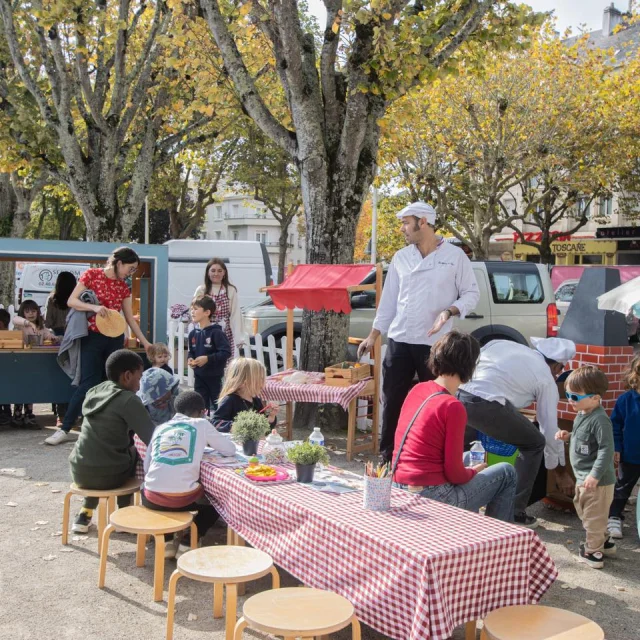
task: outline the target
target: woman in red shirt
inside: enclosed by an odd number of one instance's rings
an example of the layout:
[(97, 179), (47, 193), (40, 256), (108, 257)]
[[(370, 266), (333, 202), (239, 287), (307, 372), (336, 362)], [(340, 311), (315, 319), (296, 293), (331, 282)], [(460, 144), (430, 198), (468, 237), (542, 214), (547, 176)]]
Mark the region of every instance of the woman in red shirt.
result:
[(455, 397), (458, 387), (472, 377), (480, 352), (479, 342), (470, 335), (452, 331), (436, 342), (431, 349), (428, 368), (437, 376), (435, 380), (417, 384), (409, 393), (403, 405), (396, 432), (393, 459), (396, 469), (393, 480), (402, 488), (425, 497), (476, 512), (486, 505), (486, 515), (505, 521), (513, 521), (516, 480), (515, 468), (505, 462), (488, 467), (484, 463), (466, 468), (463, 459), (464, 447), (463, 443), (467, 417), (465, 408)]
[[(80, 414), (85, 396), (88, 390), (105, 379), (105, 364), (108, 357), (124, 345), (124, 334), (117, 337), (108, 337), (99, 332), (96, 325), (96, 315), (106, 316), (109, 310), (122, 311), (127, 323), (146, 350), (151, 346), (133, 316), (131, 292), (125, 281), (135, 273), (139, 265), (139, 258), (135, 251), (127, 247), (122, 247), (115, 250), (109, 258), (104, 268), (90, 268), (83, 273), (68, 299), (67, 307), (88, 313), (88, 335), (81, 339), (80, 372), (80, 383), (71, 397), (61, 428), (44, 441), (50, 445), (57, 445), (70, 439), (69, 432)], [(100, 304), (94, 305), (81, 301), (80, 296), (86, 289), (94, 292)]]

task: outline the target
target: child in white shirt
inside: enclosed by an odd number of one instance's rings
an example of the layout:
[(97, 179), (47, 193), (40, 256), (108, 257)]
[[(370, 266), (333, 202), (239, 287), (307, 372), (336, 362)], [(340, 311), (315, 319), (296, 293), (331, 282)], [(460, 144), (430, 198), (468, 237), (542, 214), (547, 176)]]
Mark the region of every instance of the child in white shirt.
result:
[[(218, 514), (206, 497), (200, 481), (200, 468), (205, 446), (211, 447), (224, 456), (234, 456), (236, 451), (235, 444), (226, 436), (219, 433), (205, 417), (205, 405), (201, 395), (193, 391), (187, 391), (180, 394), (175, 401), (176, 414), (171, 420), (156, 427), (148, 447), (144, 463), (145, 479), (141, 503), (148, 508), (161, 511), (197, 511), (194, 521), (198, 529), (198, 538), (202, 537), (218, 518)], [(188, 549), (188, 544), (181, 544), (178, 550), (174, 544), (168, 544), (165, 551), (165, 557), (175, 557), (177, 550), (181, 552)]]

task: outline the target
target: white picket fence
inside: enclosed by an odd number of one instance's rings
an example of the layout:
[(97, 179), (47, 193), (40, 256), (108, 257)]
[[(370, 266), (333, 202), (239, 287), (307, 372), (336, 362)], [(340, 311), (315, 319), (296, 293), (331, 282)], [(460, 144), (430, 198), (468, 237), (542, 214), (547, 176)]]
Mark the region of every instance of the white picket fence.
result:
[[(168, 324), (168, 344), (172, 354), (172, 367), (182, 383), (186, 383), (189, 387), (193, 387), (194, 381), (193, 369), (186, 367), (188, 356), (188, 335), (194, 325), (171, 319)], [(274, 336), (268, 336), (265, 343), (261, 335), (257, 333), (254, 338), (254, 344), (244, 344), (240, 351), (236, 347), (234, 355), (240, 355), (250, 358), (255, 358), (268, 367), (271, 373), (275, 373), (284, 370), (285, 365), (287, 338), (282, 336), (279, 347)], [(297, 338), (294, 343), (293, 353), (294, 357), (294, 365), (299, 360), (301, 339)]]

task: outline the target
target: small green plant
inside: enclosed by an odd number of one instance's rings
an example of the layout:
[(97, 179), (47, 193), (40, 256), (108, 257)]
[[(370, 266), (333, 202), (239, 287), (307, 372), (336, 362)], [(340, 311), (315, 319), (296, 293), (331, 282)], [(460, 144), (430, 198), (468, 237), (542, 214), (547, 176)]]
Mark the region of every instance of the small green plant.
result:
[(325, 464), (329, 463), (329, 457), (325, 447), (307, 442), (305, 442), (295, 445), (288, 449), (287, 454), (289, 461), (295, 464), (306, 465), (314, 464), (318, 462)]
[(238, 413), (233, 422), (231, 432), (233, 439), (238, 442), (243, 443), (254, 440), (257, 441), (270, 432), (271, 427), (267, 417), (252, 410), (246, 410)]

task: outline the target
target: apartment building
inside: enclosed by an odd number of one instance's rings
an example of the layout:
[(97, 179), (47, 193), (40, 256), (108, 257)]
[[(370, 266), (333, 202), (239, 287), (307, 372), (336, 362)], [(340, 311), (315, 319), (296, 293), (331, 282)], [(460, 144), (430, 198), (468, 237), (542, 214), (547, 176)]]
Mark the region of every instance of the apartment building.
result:
[[(252, 240), (260, 242), (265, 245), (271, 261), (274, 277), (277, 275), (279, 248), (280, 225), (271, 212), (261, 203), (244, 194), (229, 193), (224, 195), (222, 201), (214, 203), (207, 208), (206, 218), (202, 233), (202, 238), (210, 240)], [(299, 233), (297, 219), (290, 224), (288, 231), (287, 254), (287, 262), (291, 261), (295, 264), (303, 263), (305, 259), (305, 238)]]

